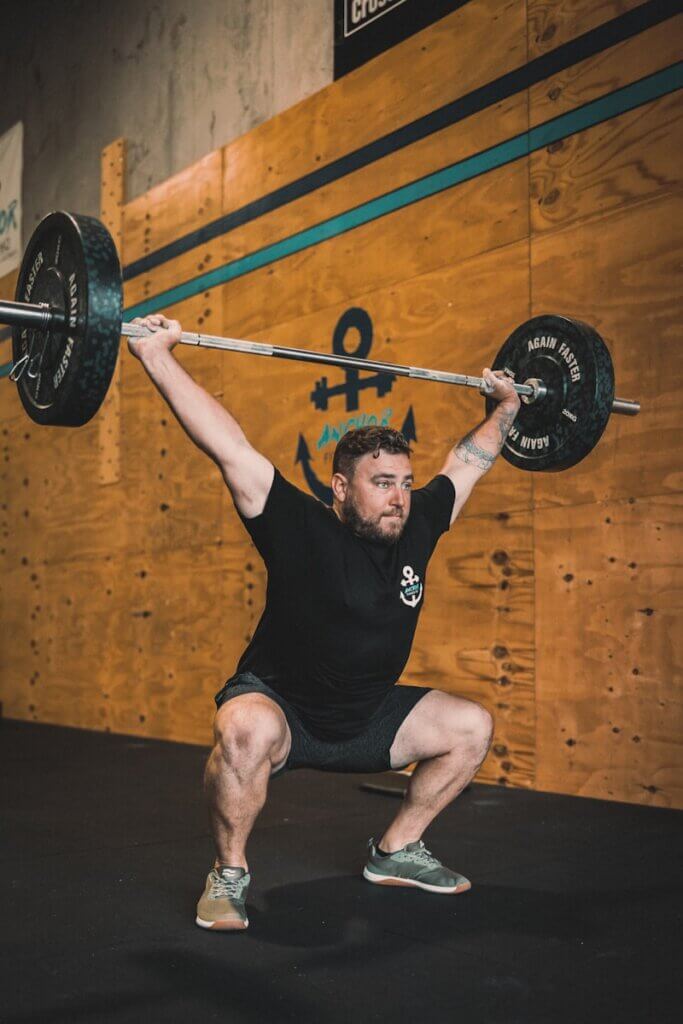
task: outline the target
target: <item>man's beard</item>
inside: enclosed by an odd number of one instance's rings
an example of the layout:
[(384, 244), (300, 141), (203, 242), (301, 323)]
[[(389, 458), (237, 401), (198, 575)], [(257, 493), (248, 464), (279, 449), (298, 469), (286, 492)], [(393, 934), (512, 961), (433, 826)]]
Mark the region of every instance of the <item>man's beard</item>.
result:
[[(355, 503), (349, 495), (341, 507), (343, 522), (358, 536), (364, 539), (374, 541), (389, 547), (394, 545), (402, 534), (405, 522), (401, 516), (401, 528), (396, 534), (387, 534), (382, 531), (379, 522), (371, 521), (362, 517)], [(399, 518), (397, 515), (391, 518)]]

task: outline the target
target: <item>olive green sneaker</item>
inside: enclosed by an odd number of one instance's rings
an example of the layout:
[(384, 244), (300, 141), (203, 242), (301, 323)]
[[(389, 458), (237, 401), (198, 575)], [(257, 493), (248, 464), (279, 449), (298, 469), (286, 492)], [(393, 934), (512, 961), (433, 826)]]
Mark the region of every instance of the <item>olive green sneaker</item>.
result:
[(370, 839), (368, 845), (368, 859), (363, 872), (364, 878), (374, 884), (417, 887), (427, 891), (445, 894), (455, 894), (471, 889), (471, 883), (467, 878), (443, 866), (440, 861), (427, 850), (422, 840), (409, 843), (403, 848), (386, 856), (378, 855), (374, 839)]
[(207, 878), (205, 890), (197, 905), (196, 924), (202, 928), (220, 930), (228, 930), (247, 929), (248, 923), (245, 903), (251, 876), (243, 867), (222, 866), (218, 868), (212, 868)]

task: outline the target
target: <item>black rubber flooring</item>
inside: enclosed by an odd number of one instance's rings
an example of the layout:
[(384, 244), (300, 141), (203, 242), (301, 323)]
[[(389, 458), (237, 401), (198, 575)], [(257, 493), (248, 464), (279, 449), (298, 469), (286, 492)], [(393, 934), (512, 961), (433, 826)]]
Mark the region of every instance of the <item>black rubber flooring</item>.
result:
[(298, 771), (274, 780), (248, 849), (252, 880), (247, 932), (213, 934), (194, 926), (194, 908), (214, 856), (201, 789), (205, 748), (8, 721), (0, 722), (0, 1020), (6, 1024), (222, 1021), (253, 1024), (417, 1021), (432, 1024), (640, 1022), (681, 1020), (683, 813), (474, 784), (437, 818), (423, 838), (434, 854), (473, 880), (471, 891), (451, 898), (408, 889), (375, 887), (361, 879), (368, 837), (380, 834), (398, 808), (397, 798), (361, 790), (360, 784), (379, 777)]

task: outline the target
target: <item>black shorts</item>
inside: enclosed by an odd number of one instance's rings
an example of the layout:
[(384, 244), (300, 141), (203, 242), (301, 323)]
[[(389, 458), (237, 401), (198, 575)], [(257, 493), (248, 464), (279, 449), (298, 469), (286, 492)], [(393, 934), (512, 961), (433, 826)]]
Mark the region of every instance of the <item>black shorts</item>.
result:
[[(291, 732), (292, 744), (287, 761), (270, 778), (277, 777), (286, 771), (301, 768), (313, 768), (332, 772), (370, 773), (391, 770), (390, 749), (400, 726), (412, 709), (431, 688), (402, 685), (394, 686), (358, 736), (342, 741), (324, 741), (311, 734), (302, 718), (287, 701), (251, 672), (245, 672), (230, 678), (215, 698), (217, 709), (233, 697), (248, 693), (262, 693), (278, 704), (285, 715)], [(406, 767), (397, 764), (396, 768)]]

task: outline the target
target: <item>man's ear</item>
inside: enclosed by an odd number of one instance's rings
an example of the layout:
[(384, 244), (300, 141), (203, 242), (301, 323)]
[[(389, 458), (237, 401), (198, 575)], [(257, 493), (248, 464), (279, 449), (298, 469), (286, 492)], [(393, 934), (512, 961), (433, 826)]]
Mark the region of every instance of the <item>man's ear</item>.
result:
[(332, 478), (331, 483), (334, 498), (336, 498), (341, 504), (345, 501), (348, 491), (348, 481), (346, 477), (339, 473), (335, 473)]

